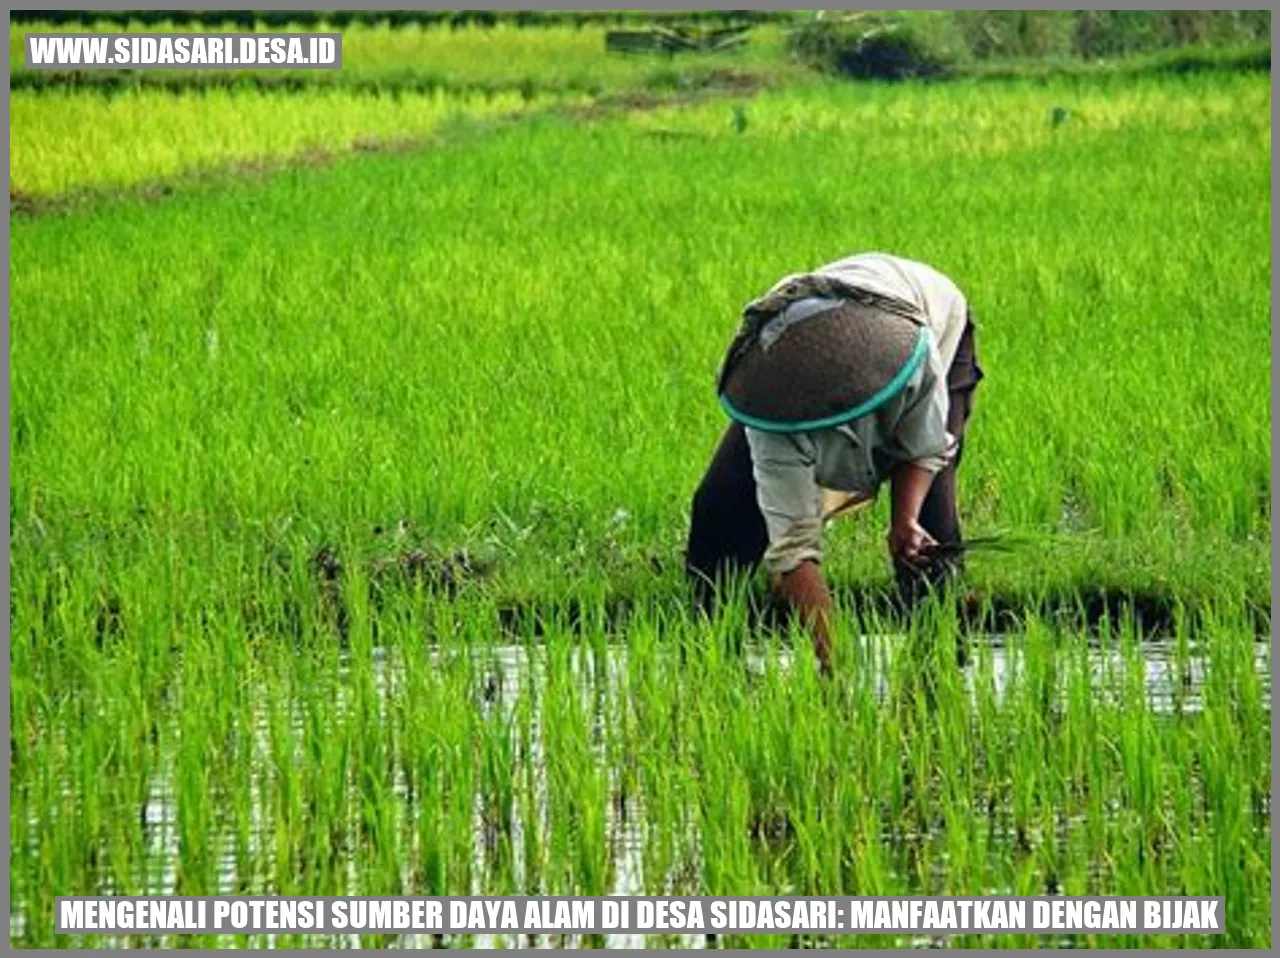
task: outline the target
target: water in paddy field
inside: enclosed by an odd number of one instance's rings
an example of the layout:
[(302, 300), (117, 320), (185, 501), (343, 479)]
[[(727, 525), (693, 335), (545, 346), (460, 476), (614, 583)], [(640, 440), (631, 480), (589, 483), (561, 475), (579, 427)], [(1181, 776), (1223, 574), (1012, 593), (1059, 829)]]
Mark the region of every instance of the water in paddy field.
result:
[[(472, 654), (484, 689), (479, 708), (511, 718), (522, 695), (545, 688), (546, 654), (543, 646), (503, 645), (433, 653), (432, 664), (442, 664), (441, 656)], [(1151, 640), (1142, 642), (1143, 685), (1151, 710), (1157, 714), (1194, 713), (1202, 707), (1202, 692), (1209, 668), (1202, 653), (1178, 655), (1171, 640)], [(637, 795), (631, 795), (621, 813), (617, 801), (606, 801), (605, 820), (613, 867), (611, 895), (653, 894), (658, 886), (672, 894), (697, 894), (695, 890), (677, 887), (674, 876), (644, 875), (645, 810)], [(145, 894), (161, 895), (174, 893), (179, 847), (176, 798), (168, 762), (154, 779), (141, 818), (148, 846)], [(570, 667), (592, 708), (592, 747), (603, 765), (606, 713), (620, 703), (627, 666), (627, 648), (609, 645), (602, 655), (578, 649), (569, 654)], [(971, 648), (967, 663), (960, 666), (971, 694), (982, 680), (990, 681), (999, 700), (1018, 679), (1024, 666), (1022, 656), (1000, 636), (990, 636), (979, 655)], [(438, 947), (565, 948), (582, 946), (581, 935), (475, 935), (467, 943), (462, 937), (412, 934), (396, 937), (392, 947), (423, 948)], [(541, 694), (530, 694), (532, 742), (526, 752), (513, 740), (516, 779), (531, 770), (537, 812), (546, 835), (548, 821), (546, 763), (539, 729)], [(252, 776), (250, 860), (268, 837), (257, 794), (270, 756), (265, 696), (259, 695), (256, 710), (258, 766)], [(1095, 694), (1103, 701), (1121, 694), (1126, 668), (1119, 650), (1092, 648), (1088, 652)], [(877, 698), (885, 698), (890, 685), (885, 667), (905, 641), (899, 636), (864, 637), (864, 649), (884, 651), (889, 655), (866, 655), (859, 667), (878, 669), (873, 682)], [(372, 649), (373, 678), (383, 706), (403, 678), (403, 668), (394, 650)], [(747, 647), (742, 655), (745, 669), (760, 676), (772, 667), (785, 674), (796, 666), (787, 648)], [(472, 816), (474, 860), (472, 894), (485, 894), (484, 879), (488, 869), (481, 796), (477, 793)], [(215, 836), (222, 850), (217, 894), (239, 894), (233, 835)], [(516, 887), (528, 894), (544, 894), (544, 889), (528, 887), (524, 874), (524, 818), (512, 815), (512, 856)], [(1270, 710), (1270, 646), (1255, 642), (1252, 661), (1261, 681), (1263, 708)], [(658, 939), (626, 934), (602, 936), (606, 948), (636, 948)], [(664, 938), (670, 946), (690, 948), (713, 946), (716, 940), (700, 933)], [(318, 936), (307, 946), (362, 947), (360, 935)], [(362, 895), (354, 855), (348, 861), (348, 895)], [(11, 916), (11, 941), (21, 939), (25, 917), (16, 910)], [(404, 807), (411, 804), (397, 765), (396, 792)], [(302, 732), (303, 709), (295, 702), (291, 713), (295, 732)], [(926, 936), (911, 941), (923, 948), (945, 944), (945, 940)], [(616, 794), (617, 770), (611, 766), (609, 796)], [(697, 851), (699, 836), (690, 834), (686, 846)], [(338, 709), (345, 708), (346, 688), (340, 685)], [(109, 879), (104, 875), (101, 893), (114, 893)], [(125, 946), (124, 940), (104, 940), (107, 947)], [(355, 833), (354, 815), (348, 819), (348, 832)], [(238, 939), (229, 935), (222, 944), (232, 946)], [(518, 734), (517, 722), (510, 722), (513, 738)], [(403, 886), (413, 892), (407, 875)], [(157, 937), (154, 944), (171, 943)]]

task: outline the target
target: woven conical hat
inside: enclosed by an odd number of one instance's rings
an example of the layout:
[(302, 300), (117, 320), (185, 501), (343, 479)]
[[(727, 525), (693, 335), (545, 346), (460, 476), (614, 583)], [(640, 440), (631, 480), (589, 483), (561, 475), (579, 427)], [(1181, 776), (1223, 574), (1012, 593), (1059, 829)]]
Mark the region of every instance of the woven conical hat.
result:
[(928, 328), (899, 313), (849, 300), (788, 325), (772, 320), (724, 374), (719, 400), (731, 417), (744, 424), (764, 431), (791, 432), (828, 428), (872, 412), (899, 393), (928, 354)]

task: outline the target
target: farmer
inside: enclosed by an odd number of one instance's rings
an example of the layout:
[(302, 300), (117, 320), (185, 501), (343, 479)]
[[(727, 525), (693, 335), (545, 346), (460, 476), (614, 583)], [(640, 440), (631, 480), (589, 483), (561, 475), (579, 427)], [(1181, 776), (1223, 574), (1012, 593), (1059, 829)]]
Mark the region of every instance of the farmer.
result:
[(812, 630), (816, 655), (825, 673), (831, 669), (830, 617), (832, 602), (820, 568), (824, 522), (873, 500), (882, 481), (889, 480), (892, 499), (888, 547), (900, 593), (909, 602), (958, 571), (961, 535), (956, 502), (956, 474), (974, 390), (983, 375), (976, 361), (973, 327), (965, 298), (953, 282), (929, 266), (887, 254), (869, 253), (847, 257), (810, 273), (788, 276), (744, 309), (740, 327), (724, 361), (718, 383), (719, 400), (732, 419), (693, 498), (685, 566), (706, 606), (729, 573), (754, 570), (763, 558), (774, 590)]

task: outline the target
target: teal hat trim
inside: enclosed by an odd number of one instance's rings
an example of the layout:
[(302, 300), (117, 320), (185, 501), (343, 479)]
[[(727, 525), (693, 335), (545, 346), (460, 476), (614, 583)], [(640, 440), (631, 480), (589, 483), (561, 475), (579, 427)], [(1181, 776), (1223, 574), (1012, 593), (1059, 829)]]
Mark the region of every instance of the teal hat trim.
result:
[(929, 351), (929, 328), (921, 325), (918, 332), (916, 343), (912, 353), (902, 367), (885, 386), (863, 402), (848, 410), (834, 415), (818, 419), (787, 423), (761, 419), (739, 411), (722, 392), (718, 396), (720, 404), (732, 419), (744, 425), (764, 432), (781, 433), (793, 433), (824, 429), (840, 425), (873, 412), (900, 392), (919, 368)]

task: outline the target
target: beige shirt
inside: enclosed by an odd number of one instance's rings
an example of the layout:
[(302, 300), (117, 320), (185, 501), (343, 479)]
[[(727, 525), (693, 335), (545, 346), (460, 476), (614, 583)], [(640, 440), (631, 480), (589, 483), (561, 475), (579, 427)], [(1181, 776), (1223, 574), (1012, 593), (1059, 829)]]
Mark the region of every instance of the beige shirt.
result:
[[(947, 375), (967, 320), (967, 303), (958, 288), (946, 276), (923, 264), (879, 252), (849, 257), (820, 268), (816, 273), (837, 277), (847, 284), (901, 301), (918, 310), (930, 332), (929, 356), (899, 394), (873, 413), (834, 428), (787, 434), (746, 429), (757, 487), (758, 502), (766, 522), (770, 542), (763, 559), (770, 572), (789, 572), (805, 560), (821, 561), (823, 520), (852, 501), (873, 499), (881, 483), (903, 462), (913, 462), (934, 473), (945, 467), (954, 451), (954, 441), (945, 430), (949, 405)], [(788, 309), (809, 315), (823, 304), (803, 300)], [(794, 276), (780, 280), (778, 287), (792, 280)]]

